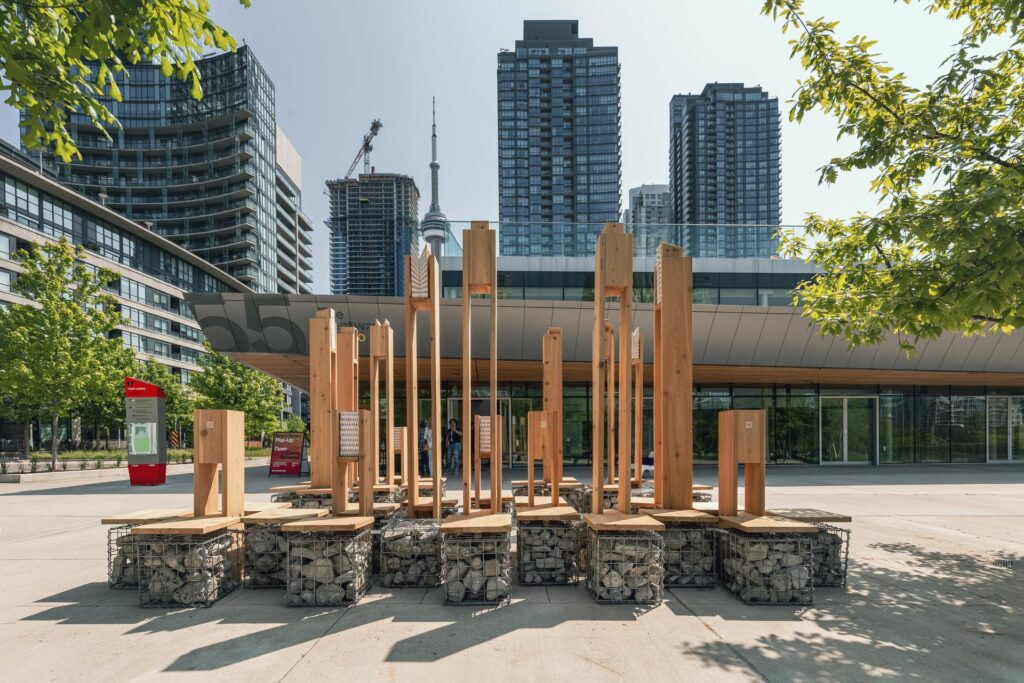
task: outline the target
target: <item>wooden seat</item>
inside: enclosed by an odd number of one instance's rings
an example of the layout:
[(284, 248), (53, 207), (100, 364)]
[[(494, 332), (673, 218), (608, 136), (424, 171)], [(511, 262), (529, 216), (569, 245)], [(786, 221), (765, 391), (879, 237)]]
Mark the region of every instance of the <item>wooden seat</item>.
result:
[(244, 516), (241, 523), (246, 526), (258, 526), (280, 524), (310, 518), (324, 517), (330, 513), (328, 509), (314, 509), (290, 508), (271, 509)]
[(291, 522), (282, 525), (281, 530), (286, 533), (313, 532), (357, 532), (372, 527), (374, 523), (374, 518), (365, 516), (330, 516), (318, 518), (308, 519)]
[(565, 505), (550, 507), (536, 507), (527, 509), (521, 511), (517, 510), (517, 518), (520, 523), (527, 522), (552, 521), (571, 521), (580, 519), (580, 513), (573, 508)]
[(568, 504), (560, 495), (557, 505), (552, 502), (552, 496), (535, 495), (532, 507), (529, 503), (529, 495), (514, 496), (514, 503), (517, 513), (521, 510), (526, 510), (538, 508), (548, 508), (558, 506), (564, 506)]
[(156, 509), (145, 509), (132, 512), (119, 514), (107, 517), (101, 519), (101, 524), (108, 525), (136, 525), (177, 518), (191, 517), (193, 513), (192, 508), (158, 508)]
[(511, 515), (506, 513), (486, 514), (473, 513), (468, 515), (458, 515), (450, 517), (441, 525), (440, 530), (442, 534), (504, 533), (511, 531), (512, 525)]
[[(385, 517), (397, 511), (400, 507), (400, 503), (375, 502), (373, 505), (373, 513), (374, 517)], [(359, 516), (359, 508), (353, 503), (349, 509), (344, 511), (335, 511), (334, 516)]]
[(656, 532), (665, 530), (665, 525), (647, 515), (641, 514), (635, 514), (629, 515), (614, 511), (598, 514), (585, 514), (583, 518), (588, 527), (596, 531), (645, 531)]
[(290, 503), (285, 502), (281, 503), (275, 503), (269, 502), (263, 503), (249, 502), (245, 502), (243, 513), (246, 516), (270, 510), (283, 509), (287, 509), (291, 507)]
[(847, 523), (852, 522), (852, 518), (847, 515), (810, 508), (783, 508), (779, 509), (768, 510), (766, 514), (772, 516), (782, 517), (796, 521), (814, 524), (823, 523)]
[(714, 524), (718, 522), (718, 516), (695, 509), (687, 510), (675, 510), (647, 509), (644, 513), (665, 524)]
[(745, 533), (758, 534), (794, 534), (817, 533), (818, 527), (812, 524), (800, 522), (782, 517), (770, 516), (757, 516), (743, 512), (737, 515), (719, 517), (719, 525), (723, 528), (734, 529)]
[(311, 486), (308, 482), (303, 484), (303, 483), (291, 485), (282, 485), (269, 488), (267, 492), (272, 494), (285, 493), (297, 493), (311, 488)]
[(204, 535), (237, 526), (242, 518), (231, 516), (216, 516), (214, 517), (197, 517), (173, 519), (132, 527), (132, 535)]

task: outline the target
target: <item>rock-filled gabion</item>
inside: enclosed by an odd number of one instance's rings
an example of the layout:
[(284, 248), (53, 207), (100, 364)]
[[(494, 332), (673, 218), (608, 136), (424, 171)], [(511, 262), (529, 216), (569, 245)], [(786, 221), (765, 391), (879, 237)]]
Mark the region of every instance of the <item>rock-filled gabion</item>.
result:
[[(583, 485), (578, 487), (564, 488), (560, 488), (559, 493), (561, 498), (564, 498), (568, 505), (569, 505), (582, 514), (591, 512), (592, 504), (592, 490), (588, 485)], [(550, 488), (545, 493), (545, 495), (550, 495)]]
[(695, 502), (711, 502), (712, 498), (712, 495), (710, 491), (692, 491), (692, 500)]
[(136, 587), (138, 583), (138, 575), (137, 552), (135, 540), (131, 532), (132, 525), (120, 525), (109, 528), (108, 533), (107, 553), (108, 557), (108, 585), (112, 588), (121, 588)]
[[(392, 491), (374, 491), (373, 497), (375, 503), (391, 503), (400, 502), (398, 493), (400, 489), (396, 489)], [(355, 490), (349, 490), (348, 498), (350, 503), (358, 503), (360, 499), (359, 491)], [(403, 492), (402, 499), (406, 498)]]
[(326, 494), (303, 494), (297, 491), (291, 501), (293, 508), (304, 509), (323, 509), (332, 507), (332, 495), (328, 493)]
[(204, 536), (196, 535), (187, 536), (179, 535), (135, 537), (139, 567), (140, 605), (149, 607), (211, 606), (221, 597), (237, 588), (240, 583), (240, 568), (237, 563), (237, 547), (236, 532), (228, 531)]
[(471, 534), (443, 534), (442, 568), (445, 580), (446, 602), (450, 604), (501, 604), (509, 598), (512, 568), (510, 533), (506, 532)]
[(247, 588), (278, 588), (286, 586), (288, 541), (287, 536), (281, 532), (279, 524), (247, 527), (244, 531), (244, 550), (243, 577)]
[(520, 521), (518, 527), (517, 551), (518, 559), (518, 578), (521, 585), (560, 585), (576, 583), (578, 575), (580, 532), (581, 525), (579, 521), (540, 520), (536, 521)]
[(619, 532), (597, 531), (590, 529), (588, 536), (587, 563), (587, 587), (597, 602), (650, 604), (660, 601), (662, 596), (664, 569), (662, 559), (664, 544), (661, 534), (650, 532)]
[[(550, 495), (551, 488), (550, 484), (544, 482), (542, 478), (534, 481), (534, 495), (546, 496)], [(511, 490), (513, 496), (529, 496), (529, 485), (513, 486)]]
[(441, 562), (440, 521), (428, 519), (419, 520), (397, 519), (388, 524), (381, 532), (379, 564), (380, 582), (383, 587), (433, 587), (441, 584)]
[(819, 530), (815, 536), (812, 548), (812, 570), (814, 586), (829, 587), (841, 587), (846, 585), (847, 576), (850, 530), (826, 524), (818, 524)]
[(288, 606), (335, 606), (358, 601), (368, 590), (371, 577), (371, 534), (369, 528), (359, 532), (288, 533), (287, 585), (286, 589)]
[(722, 557), (722, 577), (726, 587), (744, 602), (748, 604), (778, 604), (811, 605), (813, 596), (813, 576), (811, 571), (813, 534), (747, 534), (734, 530), (727, 530), (719, 541), (723, 544)]
[(710, 588), (716, 584), (716, 542), (718, 535), (717, 530), (708, 525), (680, 524), (666, 523), (666, 530), (660, 533), (664, 540), (664, 583), (666, 587), (687, 587)]

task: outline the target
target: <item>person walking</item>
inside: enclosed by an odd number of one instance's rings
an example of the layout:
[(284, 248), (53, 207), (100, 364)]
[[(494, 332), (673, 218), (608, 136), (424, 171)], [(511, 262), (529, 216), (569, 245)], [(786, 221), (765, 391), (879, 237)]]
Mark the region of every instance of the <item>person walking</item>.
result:
[(431, 448), (432, 434), (429, 422), (422, 420), (420, 424), (419, 449), (419, 464), (420, 476), (427, 477), (431, 476), (430, 452)]
[(451, 418), (446, 433), (448, 447), (449, 474), (454, 475), (458, 475), (461, 470), (462, 434), (457, 419)]

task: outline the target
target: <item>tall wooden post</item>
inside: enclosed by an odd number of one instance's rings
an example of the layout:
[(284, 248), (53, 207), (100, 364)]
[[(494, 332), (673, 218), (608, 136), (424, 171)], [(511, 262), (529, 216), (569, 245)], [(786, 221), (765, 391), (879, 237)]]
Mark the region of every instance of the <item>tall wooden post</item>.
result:
[[(528, 488), (527, 499), (528, 507), (533, 508), (535, 504), (534, 467), (534, 460), (538, 455), (542, 458), (542, 462), (551, 462), (553, 466), (557, 456), (557, 443), (559, 428), (560, 414), (554, 411), (543, 410), (528, 412), (527, 483)], [(551, 506), (555, 508), (558, 504), (557, 487), (553, 487), (552, 491)]]
[(335, 314), (333, 309), (321, 309), (309, 321), (310, 391), (310, 464), (311, 488), (330, 488), (337, 447), (336, 441), (337, 403), (335, 383), (337, 343)]
[(614, 329), (610, 322), (606, 321), (605, 326), (605, 336), (606, 362), (605, 369), (606, 391), (606, 439), (607, 461), (607, 482), (610, 488), (614, 485), (617, 473), (616, 466), (616, 422), (615, 403), (616, 389)]
[[(618, 427), (619, 476), (618, 509), (625, 514), (631, 513), (631, 480), (628, 455), (631, 451), (630, 392), (630, 336), (627, 331), (632, 329), (633, 235), (625, 233), (623, 223), (606, 223), (596, 245), (592, 363), (593, 403), (592, 439), (594, 459), (593, 475), (594, 491), (592, 506), (594, 513), (601, 513), (603, 508), (603, 496), (601, 456), (604, 450), (603, 436), (604, 408), (602, 380), (602, 364), (613, 379), (614, 371), (606, 354), (612, 347), (605, 334), (605, 302), (607, 296), (618, 297), (620, 313), (619, 328), (619, 373), (618, 382), (619, 404)], [(608, 398), (614, 406), (614, 387)], [(614, 410), (609, 410), (609, 418), (614, 422)], [(609, 448), (613, 440), (609, 436)]]
[(440, 348), (439, 325), (440, 293), (438, 264), (427, 245), (419, 255), (406, 257), (406, 286), (405, 303), (407, 424), (406, 463), (403, 469), (403, 482), (407, 488), (408, 515), (411, 519), (416, 516), (415, 508), (419, 500), (418, 444), (419, 428), (417, 354), (417, 334), (416, 313), (427, 310), (430, 314), (430, 364), (433, 499), (432, 504), (432, 517), (441, 519), (441, 506), (440, 465), (441, 461), (440, 386)]
[(557, 414), (554, 419), (556, 431), (554, 457), (545, 460), (543, 464), (543, 478), (551, 487), (553, 501), (557, 502), (559, 498), (559, 486), (563, 476), (562, 470), (564, 441), (563, 434), (563, 362), (563, 340), (561, 328), (553, 327), (548, 329), (543, 339), (543, 410)]
[[(471, 322), (472, 318), (472, 295), (479, 294), (490, 296), (489, 352), (489, 414), (491, 434), (491, 514), (500, 512), (502, 497), (501, 485), (502, 447), (501, 441), (502, 431), (497, 408), (497, 256), (496, 234), (486, 221), (473, 221), (469, 229), (463, 230), (463, 393), (463, 429), (472, 424), (472, 379), (471, 375), (472, 345)], [(481, 455), (474, 450), (473, 457), (463, 457), (463, 492), (465, 509), (469, 513), (471, 500), (470, 483), (472, 475), (471, 462), (475, 456), (477, 464)], [(479, 508), (481, 500), (478, 496), (476, 502)]]
[[(383, 363), (386, 377), (385, 390), (386, 433), (385, 444), (385, 484), (394, 484), (394, 405), (393, 382), (393, 330), (386, 319), (383, 324), (376, 320), (369, 330), (369, 363), (370, 407), (372, 418), (372, 438), (379, 452), (380, 436), (380, 398), (379, 394), (380, 364)], [(373, 483), (377, 483), (379, 467), (374, 473)]]
[[(229, 410), (195, 410), (193, 423), (194, 437), (194, 517), (215, 516), (241, 517), (244, 511), (244, 412)], [(223, 482), (219, 501), (218, 492), (219, 471), (223, 473)]]
[[(358, 330), (353, 327), (344, 327), (337, 331), (337, 352), (335, 356), (336, 366), (335, 376), (336, 380), (336, 404), (338, 412), (353, 412), (358, 410)], [(350, 508), (348, 493), (352, 486), (353, 470), (359, 469), (357, 464), (354, 468), (352, 460), (334, 457), (331, 483), (332, 493), (332, 508), (335, 513), (347, 512)], [(362, 482), (360, 489), (360, 502), (368, 494), (372, 505), (372, 487), (376, 479), (372, 479), (367, 487), (367, 482)]]
[(633, 329), (632, 340), (631, 358), (634, 384), (634, 471), (636, 479), (642, 483), (642, 455), (643, 445), (642, 441), (643, 423), (643, 391), (644, 387), (643, 368), (643, 336), (639, 327)]
[(655, 270), (654, 347), (655, 504), (669, 510), (692, 509), (693, 452), (692, 447), (692, 393), (693, 379), (692, 356), (692, 261), (679, 246), (662, 243), (658, 248)]
[(719, 412), (719, 447), (718, 451), (719, 485), (719, 516), (737, 516), (737, 469), (739, 464), (744, 464), (744, 482), (745, 512), (755, 516), (765, 515), (765, 483), (766, 423), (764, 410), (733, 410)]

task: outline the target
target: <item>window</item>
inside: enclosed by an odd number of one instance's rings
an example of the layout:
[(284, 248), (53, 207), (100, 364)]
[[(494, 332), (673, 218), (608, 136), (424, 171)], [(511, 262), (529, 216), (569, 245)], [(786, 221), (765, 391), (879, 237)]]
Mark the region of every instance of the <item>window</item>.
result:
[(13, 278), (13, 273), (5, 270), (0, 270), (0, 292), (11, 292), (11, 285)]
[(8, 235), (0, 234), (0, 258), (11, 260), (14, 249), (14, 239)]

